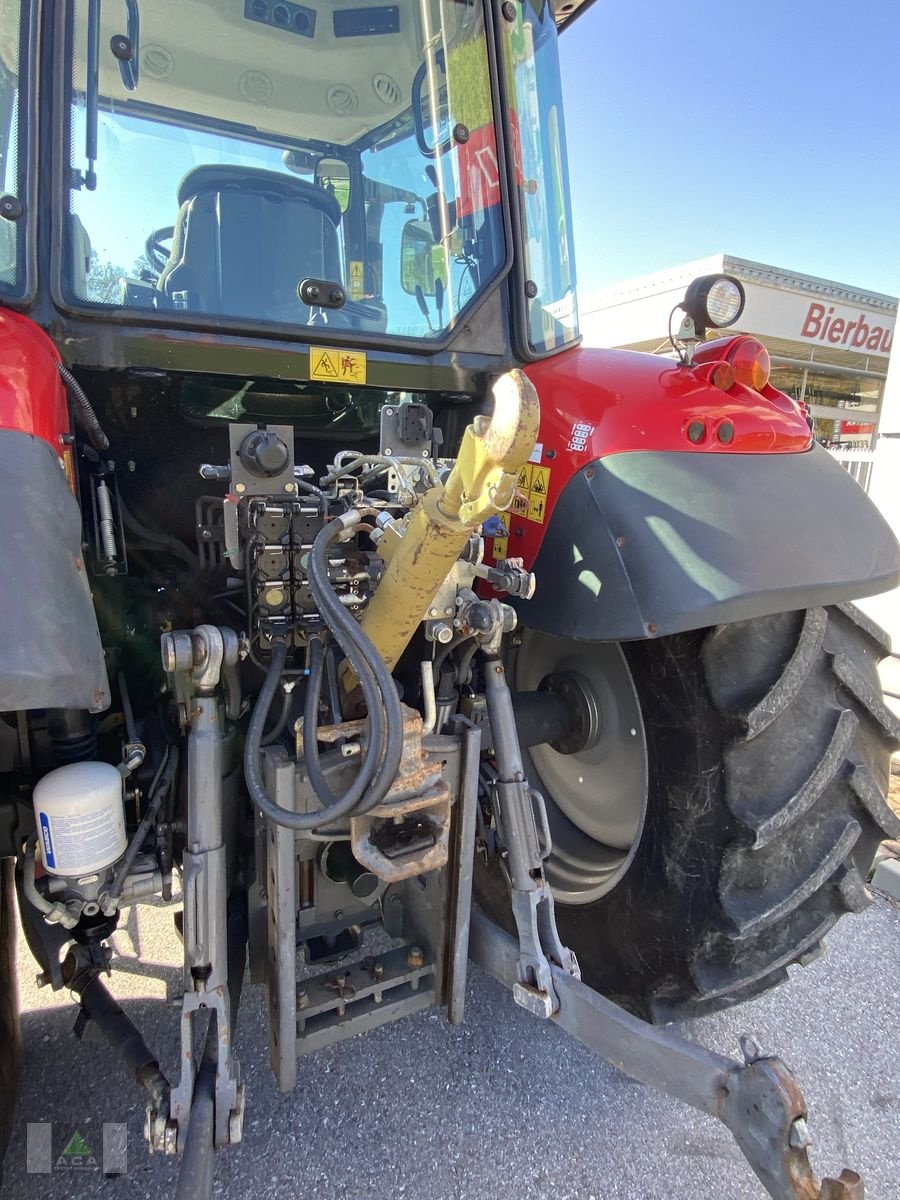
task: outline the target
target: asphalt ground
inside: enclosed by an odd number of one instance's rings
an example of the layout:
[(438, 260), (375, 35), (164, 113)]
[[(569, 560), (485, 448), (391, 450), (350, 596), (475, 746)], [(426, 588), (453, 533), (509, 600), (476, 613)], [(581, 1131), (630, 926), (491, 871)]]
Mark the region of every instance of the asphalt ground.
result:
[[(260, 988), (246, 987), (236, 1045), (248, 1092), (244, 1142), (219, 1156), (215, 1194), (228, 1200), (309, 1197), (324, 1200), (652, 1200), (751, 1200), (765, 1195), (723, 1126), (626, 1079), (563, 1033), (516, 1008), (500, 985), (472, 968), (465, 1024), (451, 1029), (440, 1012), (425, 1013), (301, 1060), (296, 1092), (280, 1095), (270, 1074), (263, 998)], [(897, 1036), (897, 1002), (900, 983), (900, 908), (880, 895), (863, 915), (846, 917), (831, 934), (826, 957), (795, 973), (788, 985), (736, 1010), (685, 1025), (682, 1032), (722, 1052), (738, 1055), (738, 1035), (750, 1032), (766, 1051), (777, 1051), (796, 1073), (810, 1106), (814, 1166), (825, 1175), (849, 1165), (865, 1174), (868, 1200), (900, 1200), (900, 1040)], [(26, 1064), (15, 1132), (4, 1172), (4, 1195), (20, 1200), (95, 1197), (160, 1200), (172, 1194), (177, 1163), (146, 1152), (142, 1136), (142, 1098), (103, 1041), (78, 1042), (71, 1034), (76, 1009), (63, 994), (34, 988), (34, 962), (20, 943), (20, 968)], [(177, 994), (179, 945), (171, 930), (171, 911), (143, 907), (115, 937), (118, 956), (111, 986), (173, 1077), (177, 1053), (177, 1010), (164, 1000)], [(100, 1159), (103, 1122), (127, 1122), (128, 1174), (106, 1179), (97, 1167), (30, 1175), (26, 1169), (26, 1123), (51, 1122), (54, 1161), (76, 1130)]]

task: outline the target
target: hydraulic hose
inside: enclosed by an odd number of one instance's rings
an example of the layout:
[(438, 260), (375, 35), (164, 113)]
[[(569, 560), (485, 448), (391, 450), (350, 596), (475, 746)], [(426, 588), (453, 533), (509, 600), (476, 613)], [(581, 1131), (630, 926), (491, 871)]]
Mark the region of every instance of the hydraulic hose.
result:
[(292, 693), (283, 689), (281, 709), (274, 725), (265, 734), (261, 742), (261, 746), (267, 746), (276, 742), (283, 732), (287, 723), (291, 707)]
[(244, 767), (245, 781), (252, 800), (267, 818), (280, 825), (297, 830), (314, 829), (350, 814), (359, 799), (351, 790), (333, 804), (315, 813), (298, 813), (281, 806), (268, 795), (262, 775), (260, 757), (262, 732), (286, 662), (287, 646), (282, 640), (273, 645), (270, 665), (251, 717), (244, 746)]
[(118, 504), (124, 525), (132, 532), (144, 540), (158, 545), (167, 549), (173, 556), (178, 558), (195, 571), (198, 567), (198, 557), (182, 542), (177, 538), (149, 528), (136, 519), (126, 506), (123, 500), (119, 496)]
[(86, 394), (72, 373), (61, 362), (57, 361), (57, 370), (73, 403), (76, 416), (94, 449), (101, 453), (109, 449), (110, 443)]
[(177, 769), (179, 758), (178, 748), (173, 745), (169, 749), (149, 789), (147, 809), (118, 867), (110, 890), (104, 898), (103, 905), (104, 912), (110, 915), (114, 912), (129, 872), (140, 849), (150, 830), (157, 820), (160, 808), (173, 783)]
[[(369, 742), (376, 752), (367, 754), (357, 776), (346, 796), (354, 795), (353, 808), (357, 805), (372, 782), (378, 762), (381, 757), (381, 741), (383, 733), (383, 711), (379, 703), (369, 714)], [(318, 724), (318, 707), (323, 679), (324, 657), (321, 641), (315, 636), (310, 643), (310, 669), (304, 708), (304, 731), (314, 731)], [(318, 798), (326, 809), (332, 808), (337, 801), (321, 769), (316, 736), (304, 736), (304, 760), (309, 779)], [(369, 678), (374, 687), (374, 681), (369, 671)]]
[[(327, 616), (328, 623), (342, 647), (360, 683), (371, 723), (373, 714), (383, 705), (386, 722), (383, 757), (371, 789), (358, 811), (367, 812), (381, 802), (397, 774), (403, 747), (403, 716), (397, 691), (390, 671), (377, 649), (354, 618), (348, 613), (335, 594), (328, 577), (327, 551), (348, 527), (359, 522), (359, 513), (354, 511), (336, 519), (319, 532), (313, 544), (309, 562), (309, 583), (316, 603)], [(370, 728), (369, 749), (381, 753), (381, 737), (376, 743), (374, 730)]]
[(310, 557), (309, 572), (310, 587), (321, 614), (342, 647), (358, 677), (367, 705), (370, 726), (366, 755), (354, 783), (343, 796), (335, 799), (318, 767), (317, 748), (307, 749), (314, 740), (318, 719), (318, 699), (322, 684), (321, 644), (313, 638), (305, 712), (311, 724), (304, 722), (306, 762), (314, 764), (310, 777), (323, 810), (313, 813), (296, 813), (282, 807), (269, 797), (262, 779), (260, 753), (263, 730), (286, 663), (287, 647), (281, 640), (274, 645), (270, 665), (251, 717), (244, 748), (245, 780), (253, 802), (272, 821), (292, 829), (314, 829), (352, 813), (365, 813), (382, 801), (397, 774), (403, 746), (403, 719), (399, 699), (391, 674), (367, 637), (337, 599), (327, 575), (327, 553), (331, 544), (352, 524), (358, 522), (359, 513), (351, 521), (348, 514), (331, 522), (316, 537)]

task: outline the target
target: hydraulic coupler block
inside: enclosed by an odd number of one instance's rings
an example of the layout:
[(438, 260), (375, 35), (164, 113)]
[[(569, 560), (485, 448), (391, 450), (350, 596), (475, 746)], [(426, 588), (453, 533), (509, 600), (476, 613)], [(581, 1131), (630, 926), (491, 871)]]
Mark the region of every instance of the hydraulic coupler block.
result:
[(492, 387), (494, 406), (492, 416), (478, 416), (464, 433), (457, 459), (444, 485), (431, 488), (403, 520), (391, 523), (378, 547), (388, 566), (363, 618), (362, 627), (392, 670), (422, 620), (428, 616), (429, 605), (463, 550), (472, 532), (487, 518), (507, 509), (512, 504), (518, 474), (533, 452), (539, 426), (539, 402), (535, 388), (521, 370), (513, 370), (500, 377)]

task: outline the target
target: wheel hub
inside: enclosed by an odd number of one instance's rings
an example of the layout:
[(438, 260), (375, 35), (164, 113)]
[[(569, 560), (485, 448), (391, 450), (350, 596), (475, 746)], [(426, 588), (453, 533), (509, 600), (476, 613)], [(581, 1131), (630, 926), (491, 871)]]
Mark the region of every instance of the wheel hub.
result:
[(601, 715), (596, 693), (587, 678), (579, 672), (572, 671), (550, 673), (539, 683), (538, 690), (557, 694), (565, 703), (572, 723), (565, 734), (549, 744), (560, 754), (571, 754), (591, 750), (596, 744), (601, 734)]
[(629, 865), (643, 828), (647, 796), (647, 757), (641, 709), (627, 663), (619, 644), (578, 642), (525, 629), (514, 667), (516, 690), (551, 692), (563, 700), (571, 722), (552, 742), (532, 746), (525, 755), (528, 776), (545, 798), (554, 849), (545, 868), (558, 902), (569, 904), (589, 904), (616, 885)]

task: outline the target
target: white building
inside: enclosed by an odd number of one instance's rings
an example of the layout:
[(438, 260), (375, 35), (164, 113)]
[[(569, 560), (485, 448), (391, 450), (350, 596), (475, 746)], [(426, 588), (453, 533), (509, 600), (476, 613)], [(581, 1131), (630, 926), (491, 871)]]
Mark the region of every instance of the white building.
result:
[[(670, 316), (692, 278), (720, 272), (738, 277), (746, 292), (746, 309), (733, 331), (757, 335), (766, 344), (773, 362), (772, 384), (806, 402), (816, 422), (816, 437), (823, 443), (868, 454), (875, 442), (898, 306), (896, 298), (851, 286), (720, 254), (625, 282), (598, 293), (580, 297), (581, 321), (585, 344), (669, 353), (668, 329)], [(868, 460), (861, 457), (861, 482), (867, 483)]]

